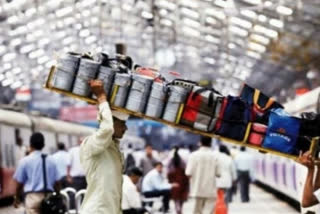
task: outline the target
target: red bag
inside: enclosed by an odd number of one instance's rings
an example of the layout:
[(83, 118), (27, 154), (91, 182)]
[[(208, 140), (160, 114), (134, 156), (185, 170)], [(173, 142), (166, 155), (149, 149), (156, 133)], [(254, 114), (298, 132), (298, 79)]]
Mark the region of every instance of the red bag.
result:
[(219, 189), (217, 193), (217, 197), (214, 213), (212, 214), (227, 214), (228, 212), (227, 206), (226, 206), (224, 198), (224, 191), (221, 189)]
[(253, 123), (251, 127), (250, 135), (249, 136), (248, 141), (249, 143), (254, 145), (261, 146), (265, 137), (267, 129), (267, 126), (266, 126), (262, 124), (257, 123)]
[(194, 86), (192, 91), (188, 97), (180, 123), (194, 128), (200, 130), (208, 132), (212, 131), (219, 113), (220, 108), (223, 98), (219, 92), (212, 88), (205, 88), (197, 86)]
[(221, 106), (219, 110), (219, 115), (214, 128), (215, 131), (220, 129), (222, 123), (225, 110), (227, 106), (228, 100), (227, 98), (223, 98)]

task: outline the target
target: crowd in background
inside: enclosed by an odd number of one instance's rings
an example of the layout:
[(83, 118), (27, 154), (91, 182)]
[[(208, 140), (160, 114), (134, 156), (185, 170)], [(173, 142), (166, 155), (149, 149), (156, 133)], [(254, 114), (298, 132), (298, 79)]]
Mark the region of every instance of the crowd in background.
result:
[[(238, 188), (239, 189), (242, 202), (249, 202), (249, 184), (253, 177), (252, 170), (253, 168), (250, 153), (247, 153), (244, 147), (238, 148), (232, 147), (228, 147), (222, 144), (213, 148), (211, 144), (211, 138), (201, 137), (198, 148), (173, 146), (172, 150), (160, 152), (154, 150), (150, 144), (146, 144), (144, 151), (135, 151), (130, 143), (124, 150), (124, 170), (123, 181), (122, 208), (124, 214), (144, 213), (146, 206), (151, 206), (155, 198), (160, 198), (162, 202), (161, 210), (165, 213), (169, 211), (169, 201), (173, 200), (177, 214), (182, 214), (184, 201), (190, 200), (193, 205), (193, 213), (212, 213), (217, 199), (217, 190), (220, 189), (224, 191), (224, 201), (227, 206), (232, 201), (232, 197)], [(58, 143), (57, 152), (49, 156), (52, 161), (56, 165), (58, 177), (62, 188), (71, 187), (78, 191), (86, 188), (86, 183), (85, 174), (80, 163), (79, 151), (81, 140), (78, 145), (67, 150), (62, 142)], [(71, 208), (74, 208), (76, 202), (72, 201)]]

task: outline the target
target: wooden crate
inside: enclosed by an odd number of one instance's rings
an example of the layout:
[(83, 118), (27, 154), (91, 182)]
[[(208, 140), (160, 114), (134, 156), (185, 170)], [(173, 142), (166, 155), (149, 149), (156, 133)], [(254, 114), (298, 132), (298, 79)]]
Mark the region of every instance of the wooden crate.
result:
[[(212, 133), (209, 133), (194, 129), (190, 127), (179, 124), (174, 123), (161, 119), (148, 116), (138, 112), (134, 112), (126, 109), (117, 107), (115, 106), (111, 106), (112, 109), (121, 112), (140, 118), (156, 121), (163, 124), (173, 127), (185, 130), (192, 133), (219, 139), (225, 142), (228, 142), (237, 145), (241, 146), (245, 146), (259, 151), (263, 153), (268, 153), (283, 157), (289, 158), (295, 160), (297, 159), (297, 156), (292, 155), (261, 147), (247, 143), (247, 140), (249, 136), (252, 123), (249, 123), (248, 125), (245, 136), (243, 141), (237, 141), (232, 139), (219, 136)], [(67, 96), (82, 100), (87, 102), (90, 104), (97, 104), (97, 100), (73, 94), (73, 93), (59, 89), (53, 87), (51, 83), (53, 79), (55, 69), (54, 65), (50, 70), (46, 83), (44, 87), (49, 90)], [(314, 157), (318, 147), (319, 137), (313, 138), (311, 143), (310, 150), (311, 153)]]

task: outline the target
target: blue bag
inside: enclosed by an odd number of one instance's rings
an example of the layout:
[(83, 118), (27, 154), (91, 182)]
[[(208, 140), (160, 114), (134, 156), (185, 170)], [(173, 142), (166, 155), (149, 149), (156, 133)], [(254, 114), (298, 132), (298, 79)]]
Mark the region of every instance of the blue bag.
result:
[(300, 122), (297, 118), (292, 117), (286, 112), (282, 109), (272, 109), (270, 114), (267, 131), (264, 141), (262, 146), (270, 149), (285, 153), (292, 154), (294, 153), (297, 140), (299, 134)]

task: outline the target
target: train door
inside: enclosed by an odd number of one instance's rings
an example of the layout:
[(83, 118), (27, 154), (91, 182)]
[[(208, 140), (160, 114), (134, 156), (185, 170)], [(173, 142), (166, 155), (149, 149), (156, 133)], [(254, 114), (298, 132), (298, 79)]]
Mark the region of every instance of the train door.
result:
[(15, 138), (15, 128), (11, 126), (4, 125), (0, 125), (0, 136), (1, 154), (0, 179), (1, 185), (0, 198), (8, 197), (13, 195), (15, 191), (15, 183), (12, 178), (15, 170), (15, 145), (16, 147)]

